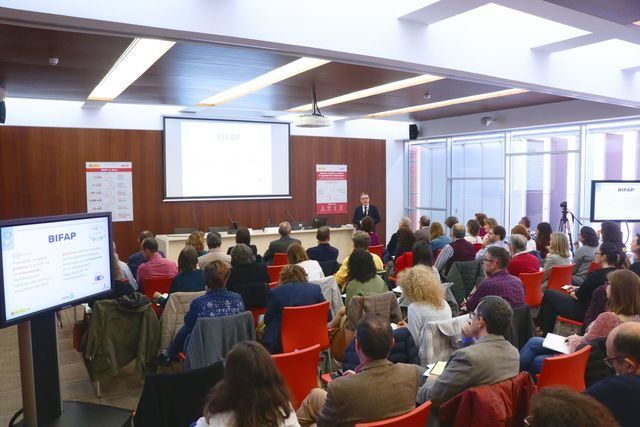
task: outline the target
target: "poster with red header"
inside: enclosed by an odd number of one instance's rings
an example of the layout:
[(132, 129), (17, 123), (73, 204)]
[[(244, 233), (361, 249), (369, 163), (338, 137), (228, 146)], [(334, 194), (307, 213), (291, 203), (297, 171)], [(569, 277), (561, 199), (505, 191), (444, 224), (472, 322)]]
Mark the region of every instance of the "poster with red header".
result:
[(347, 165), (316, 165), (316, 215), (326, 215), (347, 213)]
[(112, 221), (116, 222), (121, 221), (133, 221), (132, 184), (132, 162), (86, 162), (86, 177), (87, 213), (112, 211)]

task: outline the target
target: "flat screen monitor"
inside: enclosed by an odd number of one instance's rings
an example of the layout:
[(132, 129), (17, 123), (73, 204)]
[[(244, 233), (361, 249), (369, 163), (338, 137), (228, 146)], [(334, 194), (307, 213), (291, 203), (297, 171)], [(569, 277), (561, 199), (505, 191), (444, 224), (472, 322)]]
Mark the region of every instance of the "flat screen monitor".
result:
[(203, 119), (192, 119), (164, 117), (164, 196), (166, 201), (214, 199), (270, 199), (290, 197), (290, 182), (289, 145), (290, 129), (288, 123), (280, 123)]
[(591, 207), (590, 218), (591, 222), (613, 221), (628, 222), (640, 222), (640, 181), (606, 180), (593, 180), (591, 187)]
[(93, 213), (0, 221), (0, 236), (1, 240), (0, 261), (0, 327), (5, 327), (28, 319), (38, 314), (110, 295), (113, 287), (113, 257), (111, 227), (111, 213)]

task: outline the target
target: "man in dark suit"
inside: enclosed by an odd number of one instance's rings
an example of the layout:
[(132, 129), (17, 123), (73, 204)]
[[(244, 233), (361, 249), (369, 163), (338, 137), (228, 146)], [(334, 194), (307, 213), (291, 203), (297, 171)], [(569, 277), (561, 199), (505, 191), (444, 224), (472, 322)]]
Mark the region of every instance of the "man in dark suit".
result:
[(360, 200), (362, 205), (356, 208), (353, 215), (352, 222), (355, 228), (359, 229), (361, 220), (366, 216), (370, 216), (374, 221), (374, 226), (382, 221), (378, 210), (376, 206), (369, 204), (370, 199), (368, 193), (361, 193)]
[(263, 259), (265, 263), (271, 263), (275, 253), (287, 253), (288, 248), (291, 244), (296, 243), (301, 244), (300, 240), (290, 237), (291, 229), (291, 225), (287, 222), (283, 222), (279, 224), (279, 230), (280, 238), (276, 240), (270, 242), (268, 250), (264, 253)]
[(388, 321), (377, 314), (366, 314), (359, 323), (356, 332), (355, 349), (361, 364), (357, 372), (347, 371), (343, 375), (328, 384), (327, 391), (317, 388), (312, 390), (302, 403), (297, 412), (298, 420), (303, 427), (316, 422), (318, 427), (329, 426), (351, 426), (359, 422), (368, 422), (381, 420), (406, 413), (415, 408), (415, 393), (418, 387), (418, 370), (416, 366), (400, 363), (394, 364), (386, 359), (393, 344), (393, 333)]
[(306, 251), (309, 258), (319, 262), (336, 261), (339, 253), (338, 249), (329, 245), (330, 237), (330, 231), (329, 227), (325, 226), (318, 228), (316, 236), (318, 242), (318, 246), (309, 248)]

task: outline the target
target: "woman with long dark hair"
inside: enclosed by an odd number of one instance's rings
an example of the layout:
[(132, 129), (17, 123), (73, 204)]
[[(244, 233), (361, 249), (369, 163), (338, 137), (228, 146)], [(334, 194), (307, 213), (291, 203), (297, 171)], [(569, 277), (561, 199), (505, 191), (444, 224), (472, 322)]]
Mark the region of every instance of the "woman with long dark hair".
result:
[(196, 427), (222, 426), (237, 427), (254, 427), (258, 426), (273, 427), (286, 427), (299, 426), (296, 415), (291, 404), (291, 394), (283, 378), (276, 367), (270, 354), (259, 343), (251, 341), (244, 341), (235, 345), (226, 358), (224, 378), (212, 388), (206, 400), (203, 412), (204, 416), (197, 421)]
[(356, 295), (367, 296), (380, 294), (388, 291), (387, 286), (382, 278), (378, 274), (372, 256), (368, 251), (361, 249), (355, 249), (348, 259), (348, 281), (346, 291), (346, 298), (345, 307), (348, 307), (352, 297)]
[(536, 247), (537, 251), (541, 254), (542, 258), (546, 258), (548, 251), (548, 247), (550, 244), (550, 242), (552, 231), (551, 225), (547, 222), (542, 222), (538, 224), (536, 233), (537, 237), (536, 242)]

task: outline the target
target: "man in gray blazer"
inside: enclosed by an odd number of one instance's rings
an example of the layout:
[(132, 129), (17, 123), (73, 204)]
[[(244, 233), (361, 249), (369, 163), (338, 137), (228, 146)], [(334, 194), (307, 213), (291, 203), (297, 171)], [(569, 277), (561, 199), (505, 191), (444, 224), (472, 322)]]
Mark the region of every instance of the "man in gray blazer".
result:
[(394, 342), (392, 330), (388, 321), (377, 314), (366, 314), (358, 324), (356, 334), (355, 349), (361, 363), (355, 372), (347, 371), (340, 377), (329, 383), (326, 392), (320, 388), (313, 389), (301, 405), (297, 412), (298, 420), (302, 426), (307, 426), (315, 422), (319, 427), (328, 426), (351, 426), (359, 422), (368, 422), (381, 420), (406, 413), (415, 408), (415, 398), (418, 387), (418, 378), (419, 374), (417, 365), (411, 365), (399, 363), (395, 364), (386, 359)]
[(275, 253), (287, 253), (288, 248), (291, 244), (296, 243), (301, 244), (300, 240), (290, 237), (291, 229), (291, 225), (287, 222), (283, 222), (279, 224), (278, 231), (280, 235), (279, 239), (271, 241), (267, 250), (264, 254), (263, 259), (265, 263), (271, 263)]
[(519, 372), (519, 351), (503, 338), (511, 324), (513, 313), (510, 305), (503, 299), (497, 296), (486, 296), (481, 301), (474, 312), (470, 313), (471, 321), (462, 331), (464, 343), (475, 342), (467, 347), (455, 351), (450, 357), (446, 367), (440, 376), (430, 375), (418, 391), (416, 402), (423, 403), (430, 399), (436, 408), (466, 389), (475, 386), (493, 384), (516, 376)]

